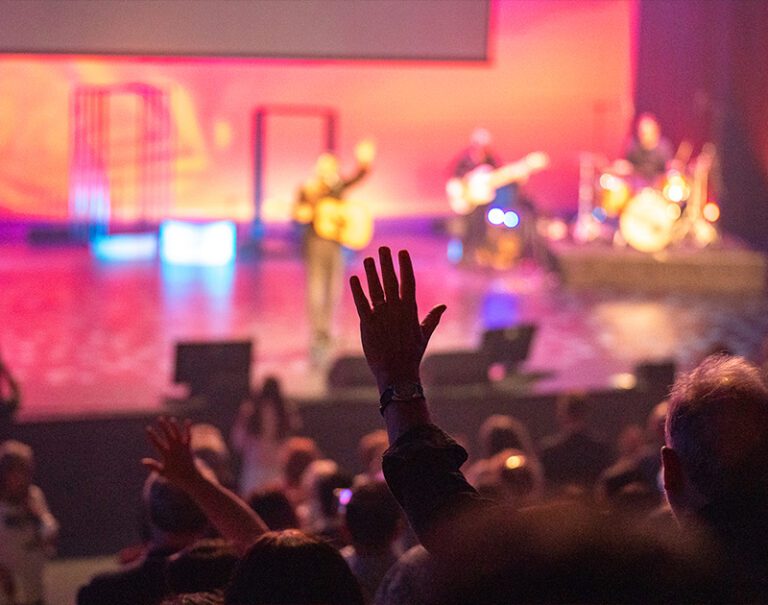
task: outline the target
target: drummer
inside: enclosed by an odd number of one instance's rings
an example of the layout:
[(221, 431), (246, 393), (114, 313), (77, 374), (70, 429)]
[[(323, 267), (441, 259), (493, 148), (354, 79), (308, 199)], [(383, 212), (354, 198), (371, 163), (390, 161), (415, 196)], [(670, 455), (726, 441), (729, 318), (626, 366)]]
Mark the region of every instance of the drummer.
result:
[(655, 114), (645, 112), (639, 115), (636, 122), (636, 131), (625, 153), (625, 172), (648, 184), (653, 184), (658, 178), (664, 174), (673, 158), (672, 146), (669, 140), (661, 135), (661, 129)]

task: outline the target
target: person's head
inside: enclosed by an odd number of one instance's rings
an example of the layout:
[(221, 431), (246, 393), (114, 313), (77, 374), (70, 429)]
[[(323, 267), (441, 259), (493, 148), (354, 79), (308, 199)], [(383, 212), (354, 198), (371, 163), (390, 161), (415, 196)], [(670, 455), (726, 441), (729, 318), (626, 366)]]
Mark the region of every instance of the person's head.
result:
[(295, 528), (299, 528), (299, 522), (292, 505), (284, 492), (278, 489), (267, 489), (252, 492), (248, 498), (248, 503), (251, 507), (262, 519), (270, 530), (276, 531)]
[(358, 452), (360, 463), (365, 474), (372, 478), (377, 477), (381, 472), (381, 463), (382, 457), (388, 446), (388, 437), (385, 430), (377, 430), (365, 434), (360, 440), (358, 444)]
[(479, 430), (479, 441), (481, 449), (481, 455), (485, 458), (489, 458), (507, 449), (518, 449), (528, 453), (533, 453), (533, 444), (527, 429), (519, 420), (511, 416), (497, 414), (489, 417), (483, 422)]
[(706, 504), (716, 502), (720, 508), (748, 510), (752, 506), (768, 505), (768, 390), (756, 367), (740, 357), (715, 356), (706, 359), (689, 374), (678, 377), (671, 391), (666, 426), (666, 445), (662, 450), (665, 492), (671, 505), (678, 518), (698, 514)]
[(285, 483), (288, 487), (295, 488), (300, 485), (302, 475), (311, 462), (318, 459), (320, 454), (316, 444), (312, 439), (304, 437), (291, 437), (282, 446), (280, 458), (281, 462), (281, 468)]
[(225, 605), (277, 605), (281, 604), (302, 605), (362, 605), (363, 599), (359, 586), (342, 556), (329, 544), (296, 530), (287, 530), (282, 532), (268, 532), (259, 538), (240, 561), (225, 592)]
[(336, 155), (330, 152), (324, 152), (318, 156), (315, 166), (315, 174), (320, 180), (328, 182), (338, 179), (339, 171), (339, 163)]
[(308, 466), (302, 478), (302, 485), (304, 492), (314, 506), (314, 510), (323, 518), (333, 518), (337, 516), (339, 507), (338, 496), (339, 490), (350, 488), (352, 484), (352, 477), (342, 472), (334, 461), (329, 459), (321, 459), (313, 462)]
[(543, 488), (543, 473), (535, 456), (527, 454), (523, 450), (511, 448), (501, 451), (487, 461), (487, 468), (482, 478), (478, 481), (477, 488), (480, 493), (492, 499), (502, 501), (506, 504), (515, 508), (525, 507), (536, 503)]
[(578, 428), (586, 425), (589, 419), (591, 411), (591, 407), (585, 393), (579, 392), (570, 392), (559, 397), (556, 404), (556, 412), (557, 420), (560, 426), (565, 429)]
[(269, 375), (265, 380), (260, 391), (252, 396), (253, 412), (248, 418), (247, 429), (250, 434), (257, 436), (262, 435), (266, 426), (274, 427), (275, 437), (279, 439), (285, 439), (291, 432), (291, 424), (289, 415), (278, 378)]
[(353, 545), (358, 550), (378, 552), (388, 549), (397, 536), (401, 525), (401, 510), (385, 482), (371, 482), (355, 488), (348, 502), (345, 507), (344, 518)]
[(228, 582), (238, 562), (239, 558), (231, 544), (221, 539), (206, 539), (197, 542), (171, 556), (166, 565), (166, 582), (170, 591), (177, 594), (182, 593), (208, 592), (224, 588)]
[(492, 137), (490, 133), (486, 128), (478, 127), (473, 130), (470, 136), (470, 144), (473, 148), (484, 151), (489, 147), (492, 141)]
[(645, 149), (655, 149), (660, 142), (661, 134), (659, 122), (654, 114), (645, 112), (639, 115), (637, 119), (636, 127), (637, 139), (641, 147)]
[(195, 423), (190, 428), (190, 446), (195, 456), (203, 461), (213, 472), (221, 483), (231, 487), (234, 483), (234, 473), (231, 467), (230, 453), (222, 434), (220, 430), (212, 424), (204, 423)]
[(27, 445), (15, 440), (8, 440), (0, 444), (0, 499), (11, 502), (19, 503), (27, 498), (32, 479), (34, 464), (34, 457), (32, 449)]
[(144, 484), (143, 499), (154, 540), (173, 546), (184, 547), (203, 535), (208, 527), (207, 517), (186, 493), (170, 484), (165, 478), (153, 472), (148, 477)]

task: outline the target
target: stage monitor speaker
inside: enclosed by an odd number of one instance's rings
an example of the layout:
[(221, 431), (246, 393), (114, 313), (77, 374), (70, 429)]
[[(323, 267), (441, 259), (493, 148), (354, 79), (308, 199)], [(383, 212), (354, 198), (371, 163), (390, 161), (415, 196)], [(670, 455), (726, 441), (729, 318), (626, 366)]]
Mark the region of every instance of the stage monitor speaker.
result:
[(536, 324), (520, 324), (520, 325), (486, 331), (483, 335), (481, 349), (486, 356), (490, 363), (502, 363), (508, 368), (514, 367), (526, 360), (529, 354), (532, 342), (538, 328)]
[(437, 386), (452, 386), (484, 383), (488, 382), (488, 370), (490, 362), (486, 354), (481, 351), (453, 351), (432, 354), (424, 359), (421, 370), (422, 378), (425, 384)]
[(657, 389), (661, 389), (668, 390), (674, 383), (676, 375), (676, 363), (672, 360), (665, 360), (654, 362), (644, 362), (635, 366), (635, 374), (637, 381), (637, 388), (642, 390)]
[(377, 387), (376, 382), (364, 357), (360, 356), (341, 356), (335, 360), (327, 376), (327, 383), (330, 388), (344, 388)]
[(221, 397), (245, 397), (249, 394), (253, 347), (253, 342), (249, 340), (237, 341), (183, 342), (176, 343), (174, 382), (188, 384), (191, 396), (204, 395), (214, 400)]

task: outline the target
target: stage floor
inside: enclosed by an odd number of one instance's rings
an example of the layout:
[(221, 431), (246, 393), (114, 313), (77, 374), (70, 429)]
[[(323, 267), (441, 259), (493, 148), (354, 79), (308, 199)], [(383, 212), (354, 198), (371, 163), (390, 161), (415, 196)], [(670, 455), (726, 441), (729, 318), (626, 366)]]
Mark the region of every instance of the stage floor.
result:
[[(23, 386), (23, 403), (19, 418), (24, 421), (91, 415), (117, 415), (163, 409), (164, 396), (174, 393), (172, 382), (174, 346), (177, 341), (254, 338), (256, 345), (255, 379), (272, 372), (283, 378), (288, 395), (302, 399), (321, 398), (325, 393), (325, 372), (311, 368), (308, 355), (309, 330), (305, 305), (304, 268), (295, 246), (285, 239), (268, 239), (261, 257), (241, 258), (232, 267), (212, 269), (168, 267), (157, 262), (105, 263), (94, 260), (86, 249), (71, 247), (33, 247), (23, 244), (0, 244), (0, 350)], [(444, 301), (449, 307), (430, 347), (434, 352), (476, 347), (484, 329), (529, 321), (540, 325), (524, 370), (549, 376), (535, 383), (537, 393), (570, 388), (606, 388), (618, 373), (631, 371), (637, 362), (673, 358), (683, 369), (691, 366), (715, 343), (724, 343), (740, 354), (754, 355), (768, 331), (768, 301), (763, 294), (746, 296), (626, 294), (605, 289), (573, 292), (562, 286), (557, 276), (525, 261), (507, 273), (458, 267), (446, 260), (446, 237), (429, 231), (400, 229), (396, 235), (380, 235), (375, 243), (411, 249), (417, 275), (421, 311)], [(346, 288), (337, 315), (335, 354), (359, 354), (358, 327), (352, 300)], [(359, 270), (362, 254), (348, 266), (348, 273)]]

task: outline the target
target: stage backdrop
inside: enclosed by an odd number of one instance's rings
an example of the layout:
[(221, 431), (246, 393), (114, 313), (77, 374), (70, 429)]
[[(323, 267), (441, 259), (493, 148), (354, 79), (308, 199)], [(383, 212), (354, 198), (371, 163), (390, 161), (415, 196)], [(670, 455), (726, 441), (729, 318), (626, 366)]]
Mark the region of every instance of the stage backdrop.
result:
[[(546, 150), (552, 157), (551, 169), (531, 179), (530, 188), (543, 208), (574, 210), (577, 196), (578, 155), (587, 149), (615, 156), (621, 149), (632, 112), (632, 36), (635, 2), (627, 1), (492, 1), (487, 61), (367, 60), (100, 57), (0, 54), (0, 219), (66, 219), (67, 207), (71, 92), (77, 85), (108, 85), (143, 82), (170, 92), (172, 121), (178, 147), (172, 214), (184, 217), (231, 217), (242, 221), (252, 218), (251, 110), (263, 104), (309, 104), (333, 107), (340, 117), (339, 147), (344, 163), (349, 167), (354, 143), (364, 137), (374, 137), (380, 150), (374, 173), (354, 194), (370, 203), (378, 217), (449, 213), (443, 187), (453, 159), (475, 126), (482, 125), (494, 133), (494, 145), (504, 160), (513, 160), (533, 150)], [(276, 117), (268, 119), (265, 217), (268, 221), (287, 220), (292, 197), (323, 143), (321, 124), (317, 118)], [(127, 108), (112, 107), (110, 139), (116, 147), (133, 135)]]

